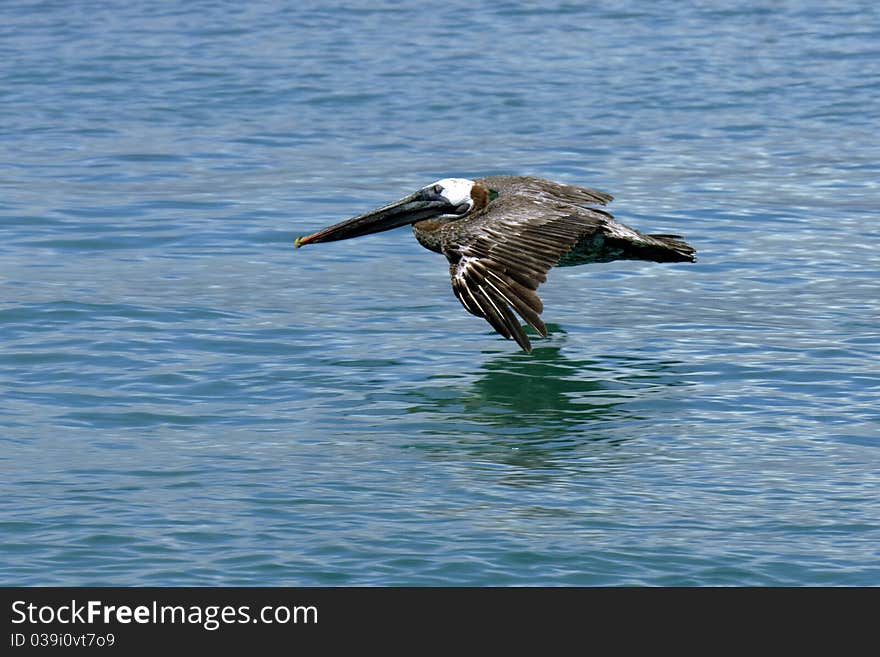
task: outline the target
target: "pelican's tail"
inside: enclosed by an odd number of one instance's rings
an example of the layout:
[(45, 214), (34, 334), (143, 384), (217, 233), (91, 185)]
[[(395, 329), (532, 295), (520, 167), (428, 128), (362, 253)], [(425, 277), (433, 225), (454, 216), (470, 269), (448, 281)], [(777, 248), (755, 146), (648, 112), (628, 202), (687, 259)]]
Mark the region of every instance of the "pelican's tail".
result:
[(640, 254), (644, 259), (659, 262), (694, 262), (696, 251), (681, 236), (666, 234), (651, 234), (645, 236), (651, 239), (646, 245), (639, 245)]

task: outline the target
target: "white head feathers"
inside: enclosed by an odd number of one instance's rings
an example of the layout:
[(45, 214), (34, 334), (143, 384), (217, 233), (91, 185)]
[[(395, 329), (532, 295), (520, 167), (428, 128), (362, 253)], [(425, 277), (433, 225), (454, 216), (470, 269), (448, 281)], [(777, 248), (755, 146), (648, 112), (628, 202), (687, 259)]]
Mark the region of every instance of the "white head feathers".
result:
[(427, 187), (439, 186), (443, 189), (439, 193), (444, 197), (454, 206), (466, 204), (471, 208), (475, 205), (470, 193), (474, 184), (473, 180), (461, 178), (444, 178)]

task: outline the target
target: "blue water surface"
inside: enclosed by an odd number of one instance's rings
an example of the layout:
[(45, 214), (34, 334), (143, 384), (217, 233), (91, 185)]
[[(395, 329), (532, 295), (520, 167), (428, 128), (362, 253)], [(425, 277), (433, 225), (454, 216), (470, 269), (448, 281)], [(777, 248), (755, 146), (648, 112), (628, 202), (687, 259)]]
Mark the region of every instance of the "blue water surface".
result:
[[(880, 585), (880, 132), (880, 11), (876, 2), (506, 2), (187, 2), (11, 2), (0, 9), (0, 584), (29, 585)], [(294, 251), (294, 237), (387, 202), (441, 177), (500, 173), (537, 175), (612, 192), (616, 217), (647, 232), (683, 233), (700, 253), (696, 265), (619, 262), (552, 271), (541, 291), (550, 333), (528, 356), (464, 310), (451, 293), (446, 260), (419, 247), (407, 229)]]

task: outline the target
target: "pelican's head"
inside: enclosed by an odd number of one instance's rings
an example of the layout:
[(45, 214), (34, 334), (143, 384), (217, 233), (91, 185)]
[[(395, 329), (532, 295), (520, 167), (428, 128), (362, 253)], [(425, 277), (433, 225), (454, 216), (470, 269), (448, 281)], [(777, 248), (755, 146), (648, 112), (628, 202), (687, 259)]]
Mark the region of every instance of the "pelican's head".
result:
[(471, 211), (476, 203), (471, 194), (476, 185), (475, 181), (463, 178), (445, 178), (435, 182), (422, 189), (429, 189), (434, 193), (447, 200), (450, 205), (456, 209), (456, 216), (462, 216)]
[(482, 209), (490, 200), (490, 190), (480, 183), (473, 180), (461, 178), (444, 178), (424, 187), (412, 194), (395, 202), (326, 228), (307, 236), (297, 238), (294, 243), (297, 248), (306, 244), (342, 240), (383, 231), (429, 219), (453, 220), (462, 218), (476, 209)]

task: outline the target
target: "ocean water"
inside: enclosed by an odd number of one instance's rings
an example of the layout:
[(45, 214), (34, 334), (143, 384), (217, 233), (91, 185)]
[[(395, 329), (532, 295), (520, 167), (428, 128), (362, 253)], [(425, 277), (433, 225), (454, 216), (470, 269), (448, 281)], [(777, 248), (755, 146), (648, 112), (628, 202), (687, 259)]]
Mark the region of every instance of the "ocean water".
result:
[[(876, 2), (540, 2), (222, 2), (11, 2), (0, 9), (0, 584), (29, 585), (880, 585), (880, 31)], [(294, 251), (293, 238), (399, 197), (438, 178), (501, 173), (536, 175), (613, 192), (615, 216), (644, 231), (681, 233), (699, 250), (697, 264), (622, 262), (555, 270), (541, 289), (550, 334), (528, 355), (463, 310), (451, 292), (446, 261), (420, 247), (407, 229)]]

